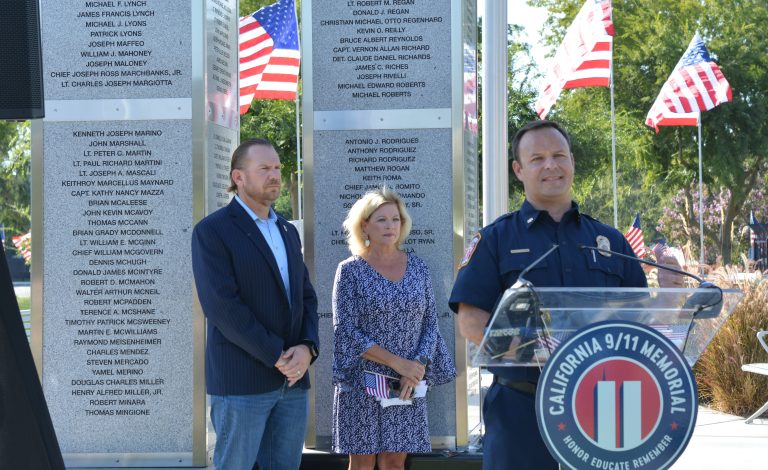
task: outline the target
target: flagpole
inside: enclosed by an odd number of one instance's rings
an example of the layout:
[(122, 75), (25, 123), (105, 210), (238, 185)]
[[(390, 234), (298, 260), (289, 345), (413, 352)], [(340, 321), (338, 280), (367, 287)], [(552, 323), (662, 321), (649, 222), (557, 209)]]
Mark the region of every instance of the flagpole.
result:
[[(296, 130), (297, 156), (297, 182), (298, 186), (297, 195), (298, 200), (297, 208), (298, 210), (297, 219), (303, 221), (303, 196), (302, 179), (301, 138), (300, 115), (300, 97), (298, 88), (299, 86), (299, 77), (297, 74), (297, 84), (295, 104)], [(299, 46), (300, 57), (304, 56), (301, 52), (300, 28), (296, 3), (294, 1), (294, 12), (296, 20), (296, 26), (297, 38)]]
[[(616, 152), (616, 140), (615, 117), (614, 92), (614, 72), (612, 55), (613, 51), (613, 42), (611, 42), (611, 55), (610, 78), (610, 92), (611, 114), (612, 142), (612, 172), (613, 194), (613, 211), (614, 227), (618, 227), (617, 196), (617, 175)], [(611, 12), (611, 20), (612, 18), (612, 10)]]
[(298, 220), (303, 220), (303, 196), (302, 179), (301, 136), (299, 95), (297, 89), (297, 96), (295, 102), (296, 128), (297, 154), (297, 172), (298, 196)]
[(698, 128), (698, 150), (699, 194), (699, 211), (700, 245), (700, 271), (703, 273), (704, 255), (704, 236), (703, 213), (703, 184), (702, 177), (703, 173), (702, 156), (702, 141), (701, 118), (701, 112), (699, 112), (697, 128)]

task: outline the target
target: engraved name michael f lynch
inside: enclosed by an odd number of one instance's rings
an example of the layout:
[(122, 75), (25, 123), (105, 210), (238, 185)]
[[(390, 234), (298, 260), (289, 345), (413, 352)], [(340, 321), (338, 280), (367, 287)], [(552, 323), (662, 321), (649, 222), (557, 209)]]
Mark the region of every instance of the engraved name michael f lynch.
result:
[(71, 45), (60, 52), (66, 56), (68, 60), (60, 60), (48, 74), (49, 87), (56, 89), (120, 89), (127, 87), (134, 89), (165, 89), (189, 80), (188, 74), (169, 61), (164, 51), (180, 45), (167, 37), (167, 31), (160, 27), (158, 19), (167, 13), (164, 6), (145, 0), (115, 0), (111, 1), (89, 1), (81, 2), (82, 7), (68, 12), (64, 21), (69, 21), (74, 27), (67, 39)]

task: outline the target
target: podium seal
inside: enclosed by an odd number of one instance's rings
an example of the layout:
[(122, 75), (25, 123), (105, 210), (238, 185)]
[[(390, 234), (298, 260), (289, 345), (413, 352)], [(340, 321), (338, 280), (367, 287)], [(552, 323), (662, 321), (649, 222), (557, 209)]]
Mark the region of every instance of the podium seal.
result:
[(683, 452), (691, 437), (695, 426), (698, 403), (696, 385), (690, 366), (674, 344), (654, 329), (633, 322), (605, 321), (583, 328), (556, 349), (542, 371), (536, 394), (536, 412), (540, 432), (552, 456), (566, 468), (614, 470), (665, 469), (671, 466)]

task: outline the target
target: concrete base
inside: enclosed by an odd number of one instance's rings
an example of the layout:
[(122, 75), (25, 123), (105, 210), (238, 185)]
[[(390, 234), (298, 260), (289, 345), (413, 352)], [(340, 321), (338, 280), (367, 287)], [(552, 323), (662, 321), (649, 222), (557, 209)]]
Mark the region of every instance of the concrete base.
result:
[[(482, 466), (482, 454), (450, 453), (440, 453), (438, 454), (414, 454), (407, 457), (405, 470), (480, 470)], [(348, 459), (346, 455), (311, 453), (304, 453), (300, 470), (346, 470), (348, 466)]]
[[(406, 470), (480, 470), (482, 466), (482, 454), (445, 453), (443, 454), (415, 454), (408, 457), (405, 467)], [(309, 451), (303, 455), (300, 470), (348, 470), (348, 456), (335, 454), (322, 453)], [(203, 468), (198, 467), (199, 470), (216, 470), (212, 463)], [(145, 468), (141, 470), (171, 470), (168, 468)], [(91, 468), (88, 470), (114, 470), (114, 468)], [(254, 465), (253, 470), (258, 470), (258, 466)], [(73, 469), (75, 467), (67, 467)]]

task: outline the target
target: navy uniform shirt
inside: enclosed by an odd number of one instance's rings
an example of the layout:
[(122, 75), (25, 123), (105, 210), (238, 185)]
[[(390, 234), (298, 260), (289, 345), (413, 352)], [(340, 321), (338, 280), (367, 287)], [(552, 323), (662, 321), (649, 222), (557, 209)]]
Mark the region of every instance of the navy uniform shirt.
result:
[[(607, 238), (610, 246), (601, 245), (611, 250), (634, 256), (634, 252), (622, 234), (615, 229), (579, 212), (575, 202), (559, 223), (554, 221), (546, 211), (538, 211), (526, 200), (518, 211), (502, 216), (475, 235), (464, 256), (449, 300), (450, 308), (457, 313), (459, 303), (470, 304), (491, 313), (496, 303), (506, 289), (515, 283), (521, 271), (556, 244), (560, 246), (529, 271), (524, 277), (536, 287), (647, 287), (646, 277), (639, 263), (614, 256), (603, 256), (591, 250), (580, 249), (579, 245), (598, 246), (598, 237)], [(499, 367), (489, 369), (494, 373), (515, 380), (536, 382), (539, 374), (538, 368)]]

